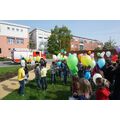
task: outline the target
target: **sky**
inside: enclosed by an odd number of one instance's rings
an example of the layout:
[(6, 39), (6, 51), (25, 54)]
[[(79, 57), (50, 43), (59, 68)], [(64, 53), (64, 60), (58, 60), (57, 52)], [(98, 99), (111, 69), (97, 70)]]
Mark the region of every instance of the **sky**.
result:
[(50, 30), (54, 28), (55, 25), (58, 25), (59, 27), (63, 26), (63, 25), (68, 27), (71, 31), (73, 35), (74, 35), (82, 37), (94, 39), (104, 42), (108, 41), (109, 39), (114, 40), (117, 44), (115, 45), (120, 45), (120, 20), (4, 20), (4, 21), (12, 23), (20, 24), (29, 26), (31, 27), (30, 31), (31, 30), (35, 28), (39, 28), (50, 31)]

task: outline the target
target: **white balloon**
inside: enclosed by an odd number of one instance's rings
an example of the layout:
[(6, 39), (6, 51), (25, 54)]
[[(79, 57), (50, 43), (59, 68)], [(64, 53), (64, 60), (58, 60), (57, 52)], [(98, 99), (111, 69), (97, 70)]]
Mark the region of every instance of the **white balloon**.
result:
[(24, 67), (25, 67), (25, 60), (21, 60), (21, 66)]
[(31, 66), (34, 66), (35, 65), (35, 61), (32, 61), (31, 64)]
[(104, 57), (105, 53), (103, 51), (100, 55), (100, 57)]
[(106, 54), (107, 57), (110, 57), (111, 56), (111, 52), (109, 51), (107, 51)]
[(57, 56), (55, 55), (53, 55), (53, 60), (57, 60)]

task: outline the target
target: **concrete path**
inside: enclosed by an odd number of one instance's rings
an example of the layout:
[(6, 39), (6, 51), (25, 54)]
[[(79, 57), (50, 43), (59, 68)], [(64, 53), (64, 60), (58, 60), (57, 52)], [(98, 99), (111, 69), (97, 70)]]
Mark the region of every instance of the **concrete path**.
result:
[[(10, 93), (19, 88), (19, 83), (17, 79), (17, 75), (16, 77), (11, 78), (2, 82), (0, 82), (0, 101), (2, 99)], [(29, 80), (33, 80), (35, 77), (34, 71), (33, 70), (29, 72)], [(47, 66), (48, 70), (50, 66), (50, 65), (49, 63)]]

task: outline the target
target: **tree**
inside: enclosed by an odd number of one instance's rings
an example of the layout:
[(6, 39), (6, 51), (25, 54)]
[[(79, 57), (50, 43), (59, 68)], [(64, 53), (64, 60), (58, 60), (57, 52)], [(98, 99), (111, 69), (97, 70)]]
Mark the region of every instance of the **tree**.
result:
[(56, 26), (55, 25), (54, 29), (51, 30), (51, 35), (48, 40), (48, 51), (53, 54), (58, 54), (59, 53), (61, 49), (63, 49), (67, 51), (70, 51), (70, 42), (72, 38), (72, 35), (70, 30), (65, 26), (60, 27)]
[(116, 45), (116, 42), (115, 41), (110, 39), (109, 41), (108, 39), (108, 41), (104, 43), (103, 49), (114, 49)]

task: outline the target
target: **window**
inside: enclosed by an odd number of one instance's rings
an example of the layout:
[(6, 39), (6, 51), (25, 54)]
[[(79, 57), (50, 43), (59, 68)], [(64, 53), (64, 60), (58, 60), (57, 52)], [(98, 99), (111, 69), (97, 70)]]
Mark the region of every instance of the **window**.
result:
[(0, 53), (2, 53), (1, 48), (0, 49)]
[(15, 30), (13, 27), (12, 30)]
[(16, 31), (19, 31), (19, 29), (16, 29)]
[(13, 44), (15, 40), (15, 38), (10, 37), (6, 38), (8, 39), (8, 44)]
[(16, 40), (16, 44), (24, 44), (24, 39), (20, 38), (17, 38)]
[(23, 32), (23, 29), (21, 29), (21, 32)]
[(49, 39), (46, 37), (44, 37), (44, 39)]
[(44, 37), (39, 37), (41, 39)]
[(82, 39), (81, 38), (80, 43), (84, 43), (84, 40)]
[(7, 27), (8, 30), (10, 30), (10, 27)]
[(82, 45), (80, 45), (80, 50), (83, 50), (84, 48), (84, 46)]

